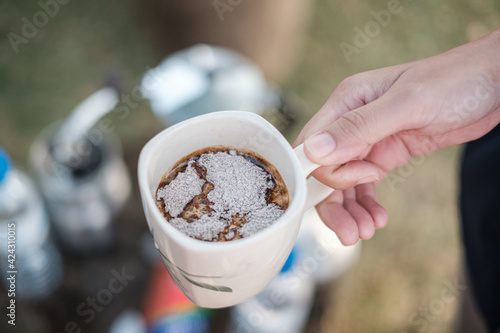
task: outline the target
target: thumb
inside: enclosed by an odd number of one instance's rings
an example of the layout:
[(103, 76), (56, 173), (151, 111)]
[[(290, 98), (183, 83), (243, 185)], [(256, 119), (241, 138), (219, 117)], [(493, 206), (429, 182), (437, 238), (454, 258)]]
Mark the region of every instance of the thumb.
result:
[(349, 111), (344, 114), (330, 125), (322, 130), (312, 135), (305, 140), (305, 152), (308, 158), (315, 163), (322, 165), (336, 165), (345, 163), (360, 156), (368, 148), (372, 145), (393, 134), (403, 130), (408, 129), (409, 119), (408, 115), (411, 111), (403, 112), (404, 108), (400, 107), (390, 98), (387, 95), (381, 98), (359, 108)]

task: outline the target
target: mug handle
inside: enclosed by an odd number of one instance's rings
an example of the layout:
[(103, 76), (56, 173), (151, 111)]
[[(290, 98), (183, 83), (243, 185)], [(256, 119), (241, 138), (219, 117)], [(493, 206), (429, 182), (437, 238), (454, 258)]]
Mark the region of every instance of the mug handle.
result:
[(304, 177), (306, 177), (306, 183), (307, 191), (306, 202), (304, 208), (304, 212), (315, 206), (328, 197), (334, 190), (320, 182), (310, 175), (314, 170), (321, 166), (314, 163), (309, 160), (306, 156), (304, 150), (304, 144), (301, 144), (294, 149), (294, 153), (295, 153), (301, 165)]

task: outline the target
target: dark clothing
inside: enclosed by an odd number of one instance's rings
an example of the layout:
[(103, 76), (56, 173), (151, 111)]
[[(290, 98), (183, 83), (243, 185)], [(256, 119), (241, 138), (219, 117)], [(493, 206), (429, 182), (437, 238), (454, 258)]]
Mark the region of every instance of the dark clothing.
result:
[(500, 332), (500, 125), (483, 137), (467, 144), (463, 157), (461, 175), (460, 207), (461, 211), (462, 233), (465, 249), (465, 257), (477, 304), (487, 326), (491, 332)]

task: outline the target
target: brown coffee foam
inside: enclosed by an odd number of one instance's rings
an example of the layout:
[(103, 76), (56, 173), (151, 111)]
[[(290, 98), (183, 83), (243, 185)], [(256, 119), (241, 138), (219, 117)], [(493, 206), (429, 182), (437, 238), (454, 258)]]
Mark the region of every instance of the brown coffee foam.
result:
[[(272, 177), (274, 184), (274, 189), (266, 191), (266, 200), (267, 204), (275, 204), (285, 211), (289, 205), (289, 194), (285, 183), (275, 166), (254, 151), (226, 146), (210, 146), (195, 151), (185, 156), (178, 161), (165, 173), (160, 182), (156, 192), (167, 185), (176, 178), (179, 173), (184, 171), (191, 160), (196, 160), (203, 154), (236, 151), (236, 153), (261, 168)], [(204, 214), (208, 214), (213, 210), (209, 207), (212, 203), (208, 200), (207, 196), (213, 188), (212, 184), (206, 180), (206, 170), (200, 165), (195, 162), (193, 165), (199, 177), (206, 181), (202, 188), (202, 193), (194, 197), (184, 208), (180, 216), (190, 223), (198, 219)], [(227, 227), (219, 235), (217, 241), (227, 241), (242, 238), (242, 236), (235, 232), (241, 226), (246, 223), (245, 216), (241, 216), (237, 213)], [(169, 215), (165, 208), (165, 204), (163, 200), (156, 200), (156, 204), (168, 222), (174, 218)], [(234, 237), (229, 240), (227, 236), (234, 232)]]

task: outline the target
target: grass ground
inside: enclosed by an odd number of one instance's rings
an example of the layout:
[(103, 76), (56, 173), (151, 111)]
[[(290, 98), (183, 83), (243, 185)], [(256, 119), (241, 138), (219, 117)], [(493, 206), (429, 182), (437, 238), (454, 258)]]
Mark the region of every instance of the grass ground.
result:
[[(460, 275), (461, 255), (456, 207), (458, 163), (460, 148), (453, 148), (431, 154), (396, 172), (404, 181), (391, 185), (387, 182), (380, 184), (379, 195), (390, 216), (389, 226), (377, 233), (373, 240), (364, 242), (361, 260), (342, 278), (337, 294), (321, 323), (322, 332), (451, 332), (459, 301), (455, 301), (438, 308), (441, 292)], [(123, 1), (111, 0), (106, 2), (92, 1), (81, 2), (73, 1), (59, 7), (59, 12), (26, 43), (20, 44), (17, 54), (7, 38), (9, 32), (20, 33), (24, 17), (30, 18), (40, 10), (36, 2), (7, 1), (0, 4), (0, 144), (10, 152), (18, 165), (25, 168), (28, 149), (36, 134), (48, 124), (65, 116), (78, 102), (101, 86), (108, 72), (122, 72), (127, 86), (132, 87), (143, 72), (160, 60), (148, 40), (139, 1)], [(300, 95), (308, 104), (309, 116), (318, 109), (342, 79), (357, 72), (410, 61), (433, 55), (476, 38), (500, 25), (500, 2), (483, 0), (444, 0), (439, 2), (428, 0), (403, 0), (400, 5), (402, 9), (371, 41), (347, 62), (339, 47), (340, 42), (353, 43), (356, 27), (362, 28), (373, 19), (370, 12), (386, 9), (390, 0), (367, 1), (318, 0), (316, 4), (300, 63), (292, 76), (283, 82), (285, 88)], [(115, 119), (122, 142), (126, 145), (143, 136), (150, 136), (159, 129), (146, 103), (140, 103), (126, 120)]]

